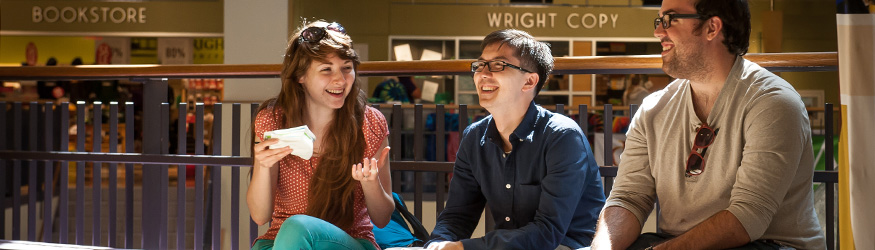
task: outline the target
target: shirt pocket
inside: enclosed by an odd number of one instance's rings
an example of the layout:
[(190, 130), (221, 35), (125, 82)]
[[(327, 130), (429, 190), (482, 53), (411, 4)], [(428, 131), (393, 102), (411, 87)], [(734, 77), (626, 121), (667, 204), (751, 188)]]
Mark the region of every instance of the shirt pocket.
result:
[(534, 217), (540, 203), (541, 188), (541, 184), (520, 184), (517, 195), (513, 198), (516, 202), (516, 208), (519, 208), (514, 213), (524, 216), (520, 218), (525, 218), (526, 222), (530, 221)]

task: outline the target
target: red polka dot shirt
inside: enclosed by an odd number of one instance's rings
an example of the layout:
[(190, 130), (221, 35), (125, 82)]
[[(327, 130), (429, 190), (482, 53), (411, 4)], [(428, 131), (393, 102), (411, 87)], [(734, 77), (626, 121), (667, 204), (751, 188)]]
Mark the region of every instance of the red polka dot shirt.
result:
[[(274, 240), (283, 222), (292, 215), (305, 214), (308, 203), (308, 195), (309, 184), (320, 158), (314, 155), (310, 160), (305, 160), (297, 156), (289, 155), (279, 161), (279, 166), (277, 188), (274, 199), (274, 207), (270, 227), (267, 232), (256, 239), (263, 239)], [(365, 156), (371, 157), (375, 155), (382, 143), (389, 134), (386, 120), (381, 112), (371, 107), (366, 107), (365, 114), (365, 119), (362, 126), (366, 142)], [(350, 236), (360, 239), (367, 239), (379, 248), (375, 241), (370, 217), (369, 217), (361, 185), (357, 183), (354, 193), (354, 206), (355, 212), (353, 225), (347, 232)], [(255, 133), (257, 137), (263, 140), (264, 132), (273, 130), (282, 129), (274, 120), (270, 113), (275, 111), (275, 114), (282, 115), (282, 109), (271, 105), (259, 112), (255, 122)]]

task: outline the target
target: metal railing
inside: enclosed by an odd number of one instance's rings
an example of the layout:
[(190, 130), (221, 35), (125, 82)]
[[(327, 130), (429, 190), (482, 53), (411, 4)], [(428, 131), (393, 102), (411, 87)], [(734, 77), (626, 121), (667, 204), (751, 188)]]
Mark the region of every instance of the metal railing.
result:
[[(168, 212), (168, 172), (173, 164), (179, 172), (184, 172), (184, 165), (195, 165), (195, 220), (193, 228), (186, 228), (184, 221), (176, 224), (176, 247), (185, 248), (185, 241), (192, 241), (197, 250), (209, 245), (217, 249), (220, 245), (220, 229), (217, 225), (221, 211), (221, 171), (212, 171), (215, 166), (231, 166), (232, 183), (231, 208), (232, 218), (230, 232), (232, 250), (239, 246), (237, 218), (249, 216), (239, 212), (240, 167), (251, 167), (251, 158), (241, 156), (240, 141), (244, 136), (239, 126), (241, 122), (241, 109), (248, 105), (251, 113), (255, 112), (256, 104), (229, 104), (213, 106), (214, 118), (210, 141), (211, 155), (206, 155), (204, 140), (204, 105), (196, 104), (195, 141), (194, 152), (186, 152), (185, 119), (186, 104), (181, 103), (178, 116), (178, 152), (172, 155), (168, 148), (171, 115), (166, 102), (167, 81), (160, 78), (222, 78), (279, 77), (279, 65), (221, 65), (135, 66), (124, 67), (103, 66), (77, 67), (0, 67), (0, 80), (132, 79), (144, 83), (144, 101), (142, 152), (134, 152), (134, 115), (125, 114), (125, 153), (117, 152), (119, 103), (109, 103), (109, 153), (102, 152), (101, 143), (94, 143), (90, 153), (85, 149), (86, 121), (86, 103), (76, 103), (77, 119), (76, 153), (66, 151), (69, 138), (66, 126), (70, 111), (67, 104), (0, 103), (0, 173), (12, 167), (12, 199), (3, 199), (3, 208), (12, 207), (12, 233), (0, 229), (0, 238), (52, 242), (54, 225), (58, 225), (59, 243), (67, 243), (67, 222), (70, 218), (67, 209), (68, 185), (51, 183), (56, 171), (61, 181), (69, 178), (68, 163), (76, 161), (75, 244), (104, 245), (113, 247), (163, 249), (168, 247)], [(448, 110), (468, 118), (469, 106), (374, 105), (389, 114), (391, 132), (390, 145), (400, 149), (409, 144), (402, 139), (407, 130), (403, 129), (404, 109), (412, 108), (415, 116), (412, 134), (413, 156), (405, 158), (401, 150), (392, 150), (393, 190), (400, 191), (404, 182), (400, 173), (413, 172), (414, 215), (422, 220), (423, 189), (423, 173), (437, 173), (435, 196), (436, 201), (445, 201), (447, 174), (452, 172), (453, 163), (445, 161), (446, 140), (435, 139), (435, 161), (426, 161), (423, 156), (426, 136), (423, 108), (435, 109), (435, 138), (444, 138), (449, 132), (443, 121)], [(661, 73), (661, 62), (658, 56), (621, 56), (617, 57), (577, 57), (556, 59), (555, 74)], [(359, 70), (361, 76), (470, 74), (470, 60), (394, 62), (363, 62)], [(837, 53), (783, 53), (779, 54), (753, 54), (745, 57), (773, 71), (835, 71), (837, 67)], [(85, 161), (92, 164), (93, 178), (100, 181), (101, 164), (109, 164), (109, 212), (105, 215), (97, 204), (92, 211), (92, 242), (84, 240)], [(826, 234), (830, 250), (834, 245), (835, 194), (833, 186), (838, 180), (832, 161), (827, 160), (827, 171), (816, 171), (814, 181), (826, 183)], [(117, 178), (117, 164), (125, 164), (124, 241), (117, 243), (115, 234)], [(134, 165), (142, 165), (142, 240), (139, 245), (134, 240), (134, 200)], [(549, 109), (571, 115), (576, 113), (579, 124), (586, 132), (588, 110), (602, 110), (606, 121), (612, 121), (614, 107), (607, 105), (601, 108), (582, 105), (567, 113), (563, 104)], [(222, 107), (231, 107), (231, 156), (222, 155)], [(44, 209), (42, 239), (37, 238), (37, 195), (43, 198), (43, 206), (51, 208), (52, 197), (59, 197), (59, 210), (56, 216), (49, 209)], [(177, 216), (185, 213), (186, 174), (177, 174)], [(22, 197), (22, 186), (27, 186), (28, 229), (26, 238), (20, 236)], [(601, 172), (605, 179), (605, 194), (609, 193), (617, 167), (602, 162)], [(102, 124), (103, 103), (94, 103), (92, 107), (94, 124)], [(102, 142), (102, 126), (92, 126), (92, 142)], [(92, 198), (99, 205), (102, 195), (100, 185), (93, 185)], [(611, 130), (606, 128), (603, 142), (606, 149), (612, 148)], [(110, 220), (108, 235), (101, 235), (101, 219)], [(832, 142), (832, 122), (826, 122), (826, 142)], [(42, 189), (38, 188), (37, 169), (44, 169)], [(249, 243), (258, 235), (250, 219)], [(469, 125), (468, 119), (459, 119), (459, 132)], [(827, 143), (827, 159), (832, 159), (834, 151), (831, 143)], [(832, 106), (827, 104), (826, 121), (832, 121)], [(0, 180), (0, 193), (6, 193), (6, 177)], [(24, 169), (28, 170), (28, 185), (21, 184)], [(133, 111), (133, 104), (125, 103), (124, 112)], [(443, 210), (443, 202), (437, 202), (436, 214)], [(193, 240), (185, 236), (186, 231), (193, 231)], [(603, 159), (613, 159), (609, 149)], [(6, 224), (5, 216), (0, 216), (0, 224)], [(491, 228), (492, 222), (488, 219), (486, 228)]]

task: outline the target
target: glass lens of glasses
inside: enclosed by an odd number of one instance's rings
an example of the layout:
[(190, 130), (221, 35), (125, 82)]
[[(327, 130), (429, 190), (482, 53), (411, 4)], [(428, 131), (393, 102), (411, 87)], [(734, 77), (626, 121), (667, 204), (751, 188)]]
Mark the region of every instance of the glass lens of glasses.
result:
[(504, 70), (504, 66), (505, 66), (504, 62), (500, 61), (490, 61), (489, 63), (489, 67), (491, 72), (499, 72)]
[(340, 23), (333, 22), (326, 27), (327, 29), (341, 33), (346, 34), (344, 27), (339, 24)]
[(712, 143), (714, 134), (712, 130), (711, 129), (706, 127), (703, 127), (699, 129), (697, 134), (695, 138), (695, 145), (698, 147), (704, 147), (708, 146)]
[(483, 68), (484, 68), (485, 64), (484, 62), (474, 61), (476, 62), (472, 62), (471, 67), (472, 72), (482, 72)]
[(321, 28), (315, 27), (311, 27), (306, 29), (302, 32), (302, 36), (305, 41), (312, 42), (321, 40), (324, 36), (325, 35), (325, 31)]
[(667, 14), (657, 18), (657, 21), (662, 25), (663, 29), (667, 29), (669, 28), (671, 24), (672, 14)]
[(692, 175), (697, 175), (702, 173), (703, 172), (702, 167), (703, 160), (701, 156), (697, 154), (691, 154), (687, 160), (686, 173)]

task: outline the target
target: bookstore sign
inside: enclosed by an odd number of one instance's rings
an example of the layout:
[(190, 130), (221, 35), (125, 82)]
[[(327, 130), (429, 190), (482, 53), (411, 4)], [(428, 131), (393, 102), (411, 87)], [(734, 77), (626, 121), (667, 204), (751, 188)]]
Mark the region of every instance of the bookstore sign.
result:
[(53, 6), (33, 6), (31, 13), (31, 21), (34, 23), (53, 23), (58, 22), (71, 23), (75, 22), (82, 23), (105, 23), (110, 22), (118, 24), (126, 22), (144, 24), (146, 23), (146, 7), (105, 7), (92, 6), (78, 7), (65, 6), (61, 7)]
[(4, 0), (0, 2), (0, 34), (7, 35), (60, 35), (69, 34), (123, 36), (165, 36), (210, 37), (223, 36), (223, 2), (218, 0), (189, 1), (104, 2), (100, 1), (74, 1)]

